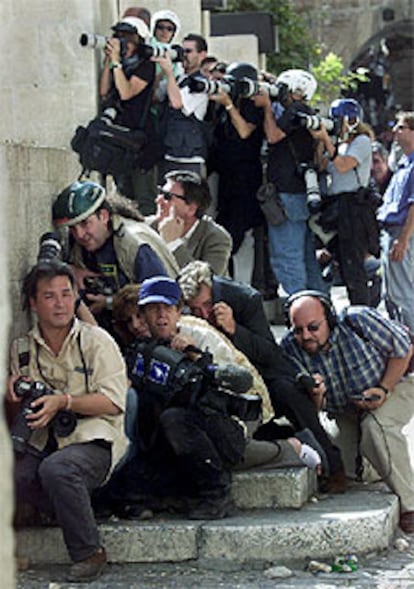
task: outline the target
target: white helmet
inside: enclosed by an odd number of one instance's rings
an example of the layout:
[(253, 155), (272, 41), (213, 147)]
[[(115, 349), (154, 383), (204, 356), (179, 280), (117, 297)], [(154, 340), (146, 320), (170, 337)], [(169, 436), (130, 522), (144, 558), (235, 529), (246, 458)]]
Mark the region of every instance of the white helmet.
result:
[(150, 25), (151, 36), (154, 36), (156, 23), (162, 20), (167, 20), (173, 23), (175, 27), (175, 31), (171, 40), (178, 35), (181, 26), (180, 21), (176, 13), (170, 10), (161, 10), (154, 13), (151, 18), (151, 27)]
[(290, 93), (298, 93), (306, 100), (310, 100), (316, 91), (317, 83), (313, 75), (305, 70), (297, 69), (291, 69), (283, 72), (277, 77), (276, 84), (282, 83), (286, 85)]
[(144, 21), (140, 18), (136, 17), (124, 17), (117, 23), (110, 28), (115, 31), (136, 32), (142, 39), (146, 40), (149, 36), (149, 30), (147, 26)]

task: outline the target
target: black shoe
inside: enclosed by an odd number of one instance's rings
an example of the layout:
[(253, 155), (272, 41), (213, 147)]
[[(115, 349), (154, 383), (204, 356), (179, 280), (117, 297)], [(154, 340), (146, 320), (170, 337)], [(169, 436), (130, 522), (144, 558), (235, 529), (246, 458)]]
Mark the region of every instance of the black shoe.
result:
[(199, 520), (206, 519), (222, 519), (234, 513), (235, 507), (234, 501), (230, 495), (225, 495), (224, 497), (216, 498), (207, 498), (201, 499), (197, 505), (189, 511), (188, 515), (189, 519)]

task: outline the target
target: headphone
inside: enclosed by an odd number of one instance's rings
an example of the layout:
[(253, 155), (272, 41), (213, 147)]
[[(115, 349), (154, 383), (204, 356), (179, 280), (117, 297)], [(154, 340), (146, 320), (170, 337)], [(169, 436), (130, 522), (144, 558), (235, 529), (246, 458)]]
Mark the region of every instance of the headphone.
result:
[(301, 290), (290, 295), (284, 303), (283, 308), (285, 323), (288, 328), (292, 326), (290, 319), (290, 309), (293, 303), (301, 298), (308, 296), (318, 299), (323, 306), (328, 325), (331, 330), (337, 325), (337, 315), (333, 304), (329, 296), (321, 291), (315, 290)]

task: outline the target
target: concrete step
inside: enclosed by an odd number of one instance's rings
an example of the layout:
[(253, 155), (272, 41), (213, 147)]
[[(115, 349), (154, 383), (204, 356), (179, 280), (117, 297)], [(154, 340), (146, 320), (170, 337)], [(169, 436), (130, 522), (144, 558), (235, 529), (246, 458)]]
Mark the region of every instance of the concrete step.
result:
[[(141, 522), (113, 519), (100, 525), (101, 539), (107, 550), (109, 560), (114, 563), (179, 562), (188, 561), (202, 565), (224, 568), (230, 564), (239, 566), (281, 564), (298, 561), (308, 558), (325, 559), (341, 554), (357, 553), (361, 554), (384, 549), (390, 544), (398, 522), (398, 499), (381, 485), (371, 486), (356, 485), (344, 495), (327, 496), (322, 500), (310, 502), (300, 509), (265, 509), (241, 511), (233, 517), (212, 521), (192, 521), (172, 516), (161, 516), (149, 521)], [(60, 528), (27, 528), (17, 531), (17, 554), (28, 556), (32, 564), (61, 564), (69, 562)]]

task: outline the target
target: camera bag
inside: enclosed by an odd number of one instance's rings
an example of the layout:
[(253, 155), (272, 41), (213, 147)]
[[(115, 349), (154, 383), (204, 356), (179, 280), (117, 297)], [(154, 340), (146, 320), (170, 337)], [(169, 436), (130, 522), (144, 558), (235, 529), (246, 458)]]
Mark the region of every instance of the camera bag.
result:
[(286, 220), (287, 216), (282, 203), (280, 196), (273, 183), (270, 182), (262, 185), (258, 190), (256, 196), (260, 207), (268, 223), (275, 226), (281, 225)]
[(105, 175), (110, 174), (114, 175), (129, 174), (134, 169), (140, 166), (140, 161), (147, 137), (144, 131), (138, 129), (134, 130), (111, 123), (101, 118), (97, 117), (90, 122), (87, 127), (79, 126), (76, 130), (71, 142), (72, 149), (79, 154), (79, 162), (85, 170), (99, 172)]

